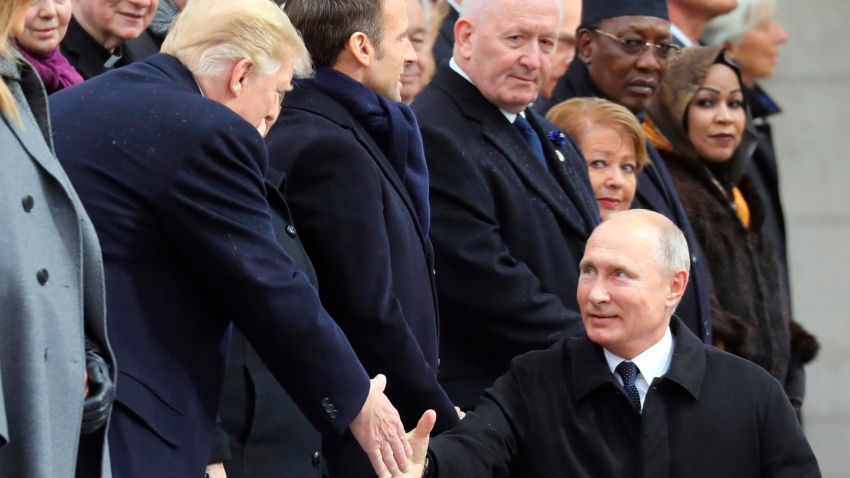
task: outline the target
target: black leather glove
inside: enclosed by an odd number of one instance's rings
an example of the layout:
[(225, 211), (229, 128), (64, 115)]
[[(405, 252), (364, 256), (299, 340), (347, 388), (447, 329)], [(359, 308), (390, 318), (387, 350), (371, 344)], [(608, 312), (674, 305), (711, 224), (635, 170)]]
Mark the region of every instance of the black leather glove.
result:
[(101, 429), (106, 423), (111, 412), (115, 394), (115, 388), (111, 377), (109, 368), (98, 345), (86, 337), (85, 345), (86, 350), (85, 354), (89, 393), (84, 403), (81, 432), (85, 434), (93, 433)]

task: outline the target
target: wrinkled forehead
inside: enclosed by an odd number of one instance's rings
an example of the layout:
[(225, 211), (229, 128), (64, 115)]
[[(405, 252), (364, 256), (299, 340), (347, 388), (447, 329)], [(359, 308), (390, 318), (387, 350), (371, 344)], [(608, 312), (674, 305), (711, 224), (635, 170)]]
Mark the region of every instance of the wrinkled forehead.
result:
[(560, 26), (561, 14), (561, 7), (560, 0), (490, 0), (490, 5), (484, 8), (482, 22), (482, 27), (500, 27), (504, 29), (514, 28), (520, 26), (534, 26), (541, 29), (549, 29), (556, 33)]
[(612, 259), (616, 257), (619, 262), (641, 262), (645, 260), (653, 260), (653, 252), (659, 240), (659, 233), (655, 228), (643, 221), (623, 217), (615, 219), (611, 219), (600, 224), (593, 232), (588, 240), (583, 261), (588, 260)]

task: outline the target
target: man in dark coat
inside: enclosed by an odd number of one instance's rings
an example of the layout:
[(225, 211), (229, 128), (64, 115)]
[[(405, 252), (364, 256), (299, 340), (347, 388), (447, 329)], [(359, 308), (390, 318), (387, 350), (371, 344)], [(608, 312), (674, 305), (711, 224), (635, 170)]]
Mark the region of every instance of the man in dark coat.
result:
[[(558, 32), (559, 0), (536, 0), (532, 2), (467, 0), (463, 16), (459, 21), (454, 55), (450, 63), (441, 66), (432, 82), (413, 103), (421, 126), (431, 179), (432, 239), (435, 244), (441, 319), (441, 381), (451, 397), (463, 408), (472, 408), (481, 392), (506, 370), (513, 356), (552, 345), (560, 336), (581, 333), (580, 314), (572, 292), (578, 280), (578, 262), (587, 237), (599, 219), (584, 161), (573, 142), (559, 129), (527, 109), (547, 75)], [(512, 49), (498, 39), (507, 32), (520, 29), (530, 32)]]
[(157, 7), (157, 0), (74, 0), (73, 5), (73, 16), (70, 21), (66, 35), (60, 45), (62, 53), (81, 75), (85, 80), (115, 68), (127, 65), (158, 52), (159, 47), (146, 30), (152, 19)]
[(459, 17), (463, 0), (446, 0), (448, 7), (448, 12), (442, 21), (432, 48), (435, 64), (438, 66), (451, 58), (453, 51), (455, 38), (454, 31), (455, 24)]
[[(404, 423), (411, 428), (426, 409), (436, 408), (443, 414), (436, 428), (443, 432), (457, 422), (454, 406), (437, 381), (438, 343), (437, 301), (433, 275), (433, 252), (428, 236), (429, 219), (427, 171), (418, 128), (412, 112), (400, 101), (399, 80), (405, 64), (414, 61), (414, 49), (405, 35), (407, 28), (406, 3), (402, 0), (287, 0), (285, 10), (301, 34), (317, 68), (315, 78), (298, 82), (282, 107), (281, 123), (272, 129), (267, 140), (271, 166), (288, 175), (285, 194), (304, 245), (315, 266), (323, 305), (337, 320), (369, 373), (384, 373), (391, 384), (386, 393), (397, 407)], [(373, 477), (365, 456), (350, 435), (337, 438), (327, 434), (322, 442), (331, 477)]]
[(699, 46), (701, 37), (706, 24), (713, 18), (733, 10), (737, 4), (737, 0), (714, 0), (710, 1), (700, 0), (668, 0), (669, 17), (671, 22), (671, 32), (674, 43), (681, 47)]
[[(210, 473), (221, 462), (228, 478), (260, 478), (280, 476), (292, 476), (302, 478), (320, 478), (322, 474), (321, 435), (300, 410), (289, 394), (283, 389), (250, 342), (238, 329), (234, 327), (229, 350), (219, 414), (221, 421), (210, 461)], [(296, 269), (304, 273), (313, 286), (318, 286), (314, 268), (301, 243), (289, 209), (280, 191), (285, 189), (285, 175), (271, 168), (266, 168), (266, 193), (276, 240), (291, 258)]]
[[(673, 50), (666, 0), (642, 0), (634, 2), (624, 2), (616, 0), (584, 1), (582, 13), (582, 24), (579, 28), (577, 54), (566, 73), (557, 84), (549, 101), (535, 104), (537, 110), (543, 112), (558, 103), (576, 97), (602, 97), (626, 107), (641, 118), (666, 72), (669, 55)], [(633, 207), (649, 209), (663, 214), (675, 222), (685, 233), (692, 255), (692, 275), (689, 287), (676, 313), (695, 334), (709, 344), (711, 340), (711, 310), (708, 275), (692, 229), (665, 164), (652, 144), (648, 142), (647, 147), (652, 162), (639, 174), (637, 190)], [(628, 47), (624, 40), (630, 40), (634, 45)], [(646, 47), (649, 42), (655, 46)]]
[(308, 52), (286, 16), (268, 0), (192, 0), (172, 27), (161, 54), (94, 79), (52, 99), (57, 152), (77, 189), (103, 244), (110, 332), (119, 365), (118, 393), (109, 436), (113, 470), (121, 478), (201, 476), (208, 461), (222, 381), (231, 320), (240, 329), (315, 426), (329, 434), (351, 431), (370, 453), (378, 475), (406, 464), (399, 417), (382, 392), (384, 379), (370, 380), (342, 331), (322, 308), (315, 290), (277, 242), (265, 192), (267, 152), (262, 136), (276, 119), (284, 92), (289, 89), (293, 71), (309, 74)]
[(685, 289), (688, 278), (689, 255), (683, 233), (662, 215), (642, 209), (612, 214), (591, 236), (581, 263), (582, 271), (577, 294), (587, 335), (568, 339), (545, 351), (532, 352), (515, 359), (508, 374), (502, 376), (458, 427), (431, 440), (426, 456), (428, 431), (434, 412), (426, 413), (412, 437), (415, 464), (405, 477), (434, 477), (492, 478), (553, 476), (599, 477), (668, 477), (813, 478), (821, 476), (815, 457), (778, 382), (758, 366), (704, 344), (672, 314)]

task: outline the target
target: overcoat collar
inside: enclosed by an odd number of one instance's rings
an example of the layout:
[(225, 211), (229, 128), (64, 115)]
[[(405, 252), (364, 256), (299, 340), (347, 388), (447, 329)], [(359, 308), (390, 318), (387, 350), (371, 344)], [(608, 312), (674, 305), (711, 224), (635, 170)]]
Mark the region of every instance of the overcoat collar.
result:
[(14, 53), (12, 58), (0, 58), (0, 74), (12, 91), (18, 102), (26, 102), (26, 105), (19, 106), (20, 114), (19, 120), (9, 119), (4, 114), (0, 116), (34, 160), (38, 164), (67, 188), (71, 187), (64, 180), (65, 176), (54, 156), (53, 147), (46, 96), (42, 83), (32, 66), (18, 54)]
[[(674, 351), (670, 366), (666, 374), (658, 379), (675, 384), (687, 392), (695, 399), (699, 399), (705, 373), (705, 346), (675, 315), (669, 324), (674, 338)], [(575, 401), (580, 401), (596, 389), (606, 385), (618, 386), (609, 369), (601, 347), (591, 341), (585, 336), (578, 337), (574, 346), (565, 348), (565, 358), (570, 365), (568, 379), (571, 384)]]
[[(432, 84), (444, 91), (458, 103), (458, 108), (467, 118), (480, 125), (482, 135), (500, 151), (517, 173), (547, 204), (565, 223), (581, 234), (588, 235), (599, 220), (590, 215), (596, 205), (587, 205), (578, 192), (589, 187), (586, 171), (580, 171), (573, 162), (575, 153), (556, 146), (544, 135), (540, 134), (544, 120), (530, 110), (526, 110), (526, 117), (540, 137), (550, 172), (538, 161), (518, 131), (509, 123), (501, 111), (484, 97), (475, 86), (452, 70), (447, 63), (439, 67)], [(555, 130), (561, 131), (554, 126), (550, 126)]]
[(292, 93), (288, 94), (283, 107), (287, 109), (303, 110), (323, 117), (345, 129), (350, 130), (359, 143), (367, 150), (387, 179), (402, 199), (413, 220), (414, 225), (426, 251), (430, 263), (431, 251), (430, 242), (423, 232), (414, 207), (405, 187), (395, 168), (389, 161), (381, 149), (362, 125), (357, 122), (354, 116), (339, 103), (329, 96), (305, 85), (295, 89)]

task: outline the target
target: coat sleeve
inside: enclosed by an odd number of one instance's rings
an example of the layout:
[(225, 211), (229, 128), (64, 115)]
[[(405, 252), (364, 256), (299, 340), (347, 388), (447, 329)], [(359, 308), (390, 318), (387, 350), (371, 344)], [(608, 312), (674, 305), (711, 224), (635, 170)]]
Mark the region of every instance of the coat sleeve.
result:
[(276, 241), (264, 188), (263, 175), (267, 154), (262, 138), (248, 126), (229, 124), (203, 133), (203, 137), (186, 140), (187, 148), (183, 162), (161, 192), (158, 205), (164, 229), (196, 275), (197, 279), (226, 315), (231, 317), (281, 384), (293, 397), (305, 414), (319, 430), (343, 432), (360, 412), (369, 389), (369, 378), (344, 334), (321, 306), (317, 292)]
[(438, 477), (488, 478), (508, 478), (511, 474), (512, 466), (530, 426), (529, 415), (526, 406), (530, 401), (522, 385), (522, 371), (512, 366), (508, 373), (499, 378), (492, 387), (485, 392), (474, 411), (470, 412), (456, 427), (432, 439), (429, 448), (429, 453)]
[[(368, 151), (350, 134), (335, 134), (332, 128), (327, 134), (312, 136), (295, 148), (300, 152), (270, 150), (270, 154), (287, 155), (291, 165), (288, 170), (286, 197), (292, 208), (293, 217), (319, 278), (322, 301), (344, 330), (368, 370), (386, 375), (388, 379), (387, 395), (398, 409), (407, 426), (415, 426), (415, 418), (428, 409), (434, 409), (438, 416), (435, 431), (446, 430), (457, 421), (454, 406), (438, 382), (436, 370), (426, 358), (401, 306), (393, 274), (407, 272), (394, 269), (392, 254), (394, 241), (404, 240), (417, 242), (412, 247), (419, 247), (419, 236), (389, 237), (386, 206), (384, 195), (393, 194)], [(421, 287), (430, 287), (427, 275), (423, 275)], [(436, 341), (437, 333), (435, 320), (433, 336)], [(436, 307), (430, 301), (422, 307)], [(428, 275), (432, 271), (422, 265)]]
[(479, 158), (465, 157), (469, 154), (488, 154), (471, 148), (443, 130), (429, 125), (423, 128), (423, 136), (431, 177), (432, 238), (437, 256), (437, 277), (442, 307), (454, 311), (453, 316), (463, 318), (463, 324), (445, 323), (445, 327), (460, 327), (476, 337), (476, 342), (489, 344), (495, 360), (506, 363), (513, 357), (530, 350), (547, 348), (564, 335), (576, 335), (583, 332), (579, 311), (568, 308), (558, 296), (543, 290), (540, 280), (525, 262), (514, 256), (503, 238), (497, 213), (499, 198), (486, 177), (499, 172), (486, 171), (488, 167)]
[(819, 478), (821, 474), (816, 458), (798, 422), (793, 409), (779, 383), (771, 378), (770, 386), (765, 400), (766, 404), (762, 412), (761, 421), (761, 445), (762, 469), (761, 476), (767, 478)]

